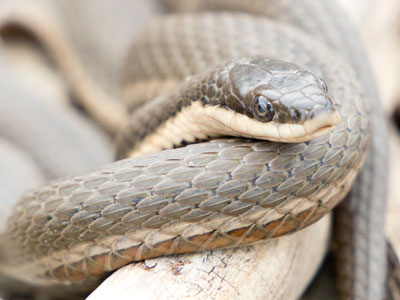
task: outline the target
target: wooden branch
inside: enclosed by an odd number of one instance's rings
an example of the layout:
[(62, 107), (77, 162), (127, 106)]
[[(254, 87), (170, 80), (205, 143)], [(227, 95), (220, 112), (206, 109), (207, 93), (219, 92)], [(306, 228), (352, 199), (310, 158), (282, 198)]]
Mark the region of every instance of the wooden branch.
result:
[(330, 231), (330, 215), (318, 222), (294, 234), (271, 240), (257, 245), (232, 249), (220, 250), (194, 254), (178, 255), (147, 260), (143, 262), (129, 265), (117, 271), (102, 283), (88, 298), (89, 300), (112, 299), (137, 299), (238, 299), (295, 299), (299, 297), (308, 284), (319, 265), (327, 249)]

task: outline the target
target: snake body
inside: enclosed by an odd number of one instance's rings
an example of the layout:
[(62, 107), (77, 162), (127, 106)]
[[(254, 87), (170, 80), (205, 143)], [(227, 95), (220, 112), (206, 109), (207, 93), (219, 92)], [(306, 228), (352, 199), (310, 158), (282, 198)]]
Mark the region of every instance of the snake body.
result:
[[(189, 107), (196, 103), (208, 104), (203, 98), (209, 94), (210, 81), (197, 81), (197, 75), (227, 61), (238, 64), (237, 57), (261, 55), (293, 62), (320, 76), (327, 84), (341, 121), (333, 130), (309, 141), (293, 143), (285, 143), (237, 139), (218, 140), (119, 161), (87, 174), (59, 180), (30, 191), (23, 196), (10, 218), (8, 230), (3, 237), (1, 269), (9, 277), (36, 287), (58, 290), (73, 287), (77, 290), (90, 289), (104, 273), (115, 269), (130, 262), (167, 254), (190, 252), (247, 244), (298, 230), (319, 219), (346, 196), (365, 158), (375, 124), (370, 118), (370, 104), (364, 96), (353, 69), (333, 51), (291, 26), (244, 14), (220, 13), (201, 13), (167, 17), (149, 27), (132, 47), (125, 79), (132, 83), (154, 80), (172, 80), (179, 82), (188, 76), (192, 76), (184, 87), (170, 90), (167, 97), (161, 96), (155, 101), (171, 101), (175, 104), (190, 98), (185, 105)], [(149, 103), (131, 116), (128, 126), (119, 137), (119, 153), (122, 157), (146, 138), (144, 133), (132, 139), (133, 130), (140, 131), (139, 121), (152, 113), (173, 120), (183, 111), (173, 105), (160, 105)], [(219, 100), (232, 94), (232, 79), (227, 76), (223, 85)], [(148, 127), (161, 128), (166, 122), (148, 118)], [(370, 294), (381, 297), (382, 289), (378, 289)], [(169, 115), (164, 114), (168, 107), (172, 107)], [(187, 86), (196, 88), (188, 94)], [(283, 73), (288, 70), (279, 65)], [(181, 140), (188, 139), (185, 132)], [(177, 141), (167, 141), (173, 146)]]

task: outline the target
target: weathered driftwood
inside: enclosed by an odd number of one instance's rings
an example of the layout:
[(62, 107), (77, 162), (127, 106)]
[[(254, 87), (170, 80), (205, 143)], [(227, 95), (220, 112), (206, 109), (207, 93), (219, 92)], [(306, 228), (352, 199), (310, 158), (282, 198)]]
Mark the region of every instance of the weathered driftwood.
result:
[(330, 227), (330, 219), (328, 215), (318, 222), (294, 234), (271, 240), (261, 244), (247, 247), (157, 258), (134, 264), (129, 265), (112, 274), (108, 279), (89, 296), (89, 300), (112, 299), (216, 299), (297, 299), (308, 284), (319, 265), (326, 251), (329, 239)]

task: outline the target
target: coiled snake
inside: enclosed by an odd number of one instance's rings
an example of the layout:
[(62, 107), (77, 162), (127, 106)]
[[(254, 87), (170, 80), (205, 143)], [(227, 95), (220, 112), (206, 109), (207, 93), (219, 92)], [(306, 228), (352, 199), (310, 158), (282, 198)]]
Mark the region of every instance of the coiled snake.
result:
[[(87, 174), (55, 181), (26, 193), (15, 208), (2, 241), (1, 270), (15, 280), (43, 288), (86, 290), (105, 273), (134, 261), (167, 254), (200, 251), (215, 248), (238, 246), (296, 231), (314, 222), (336, 206), (348, 193), (365, 159), (368, 150), (377, 148), (373, 139), (377, 124), (372, 116), (376, 104), (371, 102), (370, 95), (358, 82), (357, 74), (341, 56), (303, 32), (288, 25), (260, 17), (237, 13), (198, 13), (168, 16), (150, 25), (132, 46), (125, 76), (127, 86), (152, 80), (181, 82), (133, 111), (118, 139), (118, 157), (134, 157), (119, 161)], [(357, 273), (343, 275), (355, 279), (353, 283), (343, 288), (342, 295), (377, 299), (383, 296), (384, 266), (385, 256), (381, 225), (365, 227), (378, 233), (378, 242), (367, 256), (366, 277)], [(221, 139), (170, 150), (162, 150), (186, 143), (228, 135), (250, 139)], [(367, 202), (357, 186), (352, 192), (352, 199), (363, 200), (369, 214), (378, 198)], [(366, 174), (358, 182), (366, 181), (374, 165), (368, 157)], [(363, 280), (361, 292), (357, 280)], [(342, 261), (354, 259), (346, 255)], [(359, 246), (356, 241), (350, 248)]]

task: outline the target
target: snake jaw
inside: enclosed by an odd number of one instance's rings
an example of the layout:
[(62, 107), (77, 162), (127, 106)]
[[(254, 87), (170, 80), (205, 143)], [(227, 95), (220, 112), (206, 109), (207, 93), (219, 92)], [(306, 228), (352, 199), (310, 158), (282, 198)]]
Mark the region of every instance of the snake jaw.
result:
[(340, 118), (339, 114), (335, 111), (333, 111), (333, 112), (321, 114), (309, 120), (304, 123), (304, 127), (308, 136), (312, 136), (317, 137), (330, 131), (340, 122)]
[[(283, 123), (279, 123), (274, 121), (263, 123), (244, 115), (224, 108), (212, 106), (202, 108), (204, 114), (208, 116), (207, 120), (209, 128), (219, 126), (219, 132), (223, 135), (228, 135), (242, 137), (253, 138), (278, 142), (294, 143), (307, 141), (320, 136), (330, 131), (339, 123), (340, 119), (338, 113), (334, 110), (330, 112), (323, 112), (301, 124)], [(220, 125), (211, 125), (211, 121)]]

